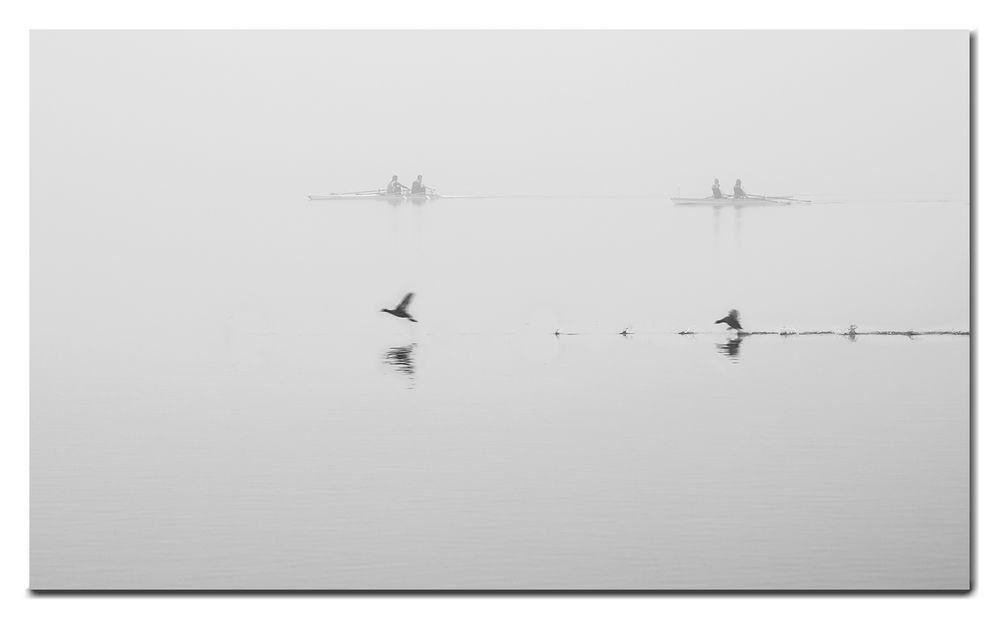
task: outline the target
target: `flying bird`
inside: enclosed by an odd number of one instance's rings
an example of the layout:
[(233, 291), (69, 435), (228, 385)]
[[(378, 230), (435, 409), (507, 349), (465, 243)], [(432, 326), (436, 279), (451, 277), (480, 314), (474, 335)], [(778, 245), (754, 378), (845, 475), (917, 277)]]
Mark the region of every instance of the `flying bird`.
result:
[(384, 308), (379, 311), (384, 312), (400, 318), (405, 318), (412, 322), (419, 322), (411, 316), (407, 310), (407, 309), (415, 293), (409, 292), (403, 298), (397, 306), (393, 309), (386, 309)]
[(739, 313), (736, 309), (732, 309), (726, 316), (718, 320), (716, 320), (714, 324), (725, 323), (730, 329), (734, 329), (738, 331), (742, 331), (742, 327), (739, 321)]
[(631, 335), (631, 333), (629, 330), (629, 328), (625, 328), (622, 332), (619, 333), (619, 335), (626, 336)]

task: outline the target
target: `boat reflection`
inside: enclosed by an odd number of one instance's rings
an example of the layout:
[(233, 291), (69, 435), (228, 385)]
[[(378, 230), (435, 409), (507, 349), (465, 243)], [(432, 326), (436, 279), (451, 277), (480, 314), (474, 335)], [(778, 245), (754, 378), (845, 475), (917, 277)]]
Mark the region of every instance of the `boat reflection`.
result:
[(737, 248), (741, 248), (742, 244), (742, 212), (745, 206), (737, 203), (733, 208), (734, 212), (734, 222), (735, 240)]
[(740, 335), (729, 339), (726, 342), (716, 345), (719, 353), (730, 359), (734, 364), (739, 362), (740, 347), (744, 338)]
[(396, 347), (389, 348), (383, 355), (383, 362), (394, 370), (410, 378), (412, 382), (415, 378), (415, 362), (413, 356), (414, 351), (417, 345), (415, 342), (406, 346)]

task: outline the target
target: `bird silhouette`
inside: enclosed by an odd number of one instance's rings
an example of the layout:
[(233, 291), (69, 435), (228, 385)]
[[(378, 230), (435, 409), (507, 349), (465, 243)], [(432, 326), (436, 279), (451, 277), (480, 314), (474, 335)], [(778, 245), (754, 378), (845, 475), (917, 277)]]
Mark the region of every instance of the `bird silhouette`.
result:
[(738, 331), (742, 331), (742, 327), (739, 321), (739, 313), (736, 309), (732, 309), (726, 316), (718, 320), (716, 320), (714, 324), (725, 323), (730, 329), (734, 329)]
[(631, 335), (631, 333), (629, 330), (629, 328), (625, 328), (622, 332), (619, 333), (619, 335), (626, 336)]
[(419, 322), (411, 316), (407, 310), (408, 306), (412, 300), (414, 293), (408, 292), (403, 298), (397, 306), (393, 309), (386, 309), (384, 308), (379, 311), (385, 312), (397, 317), (407, 319), (412, 322)]

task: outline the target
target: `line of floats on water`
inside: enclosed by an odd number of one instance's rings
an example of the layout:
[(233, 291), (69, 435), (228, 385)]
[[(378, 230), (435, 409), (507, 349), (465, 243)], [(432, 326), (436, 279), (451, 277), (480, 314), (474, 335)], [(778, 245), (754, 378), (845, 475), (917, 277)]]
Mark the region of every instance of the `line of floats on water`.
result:
[[(784, 337), (799, 336), (842, 336), (852, 338), (862, 336), (902, 336), (909, 337), (950, 335), (955, 336), (969, 336), (971, 331), (963, 330), (927, 330), (923, 331), (911, 330), (880, 330), (862, 331), (852, 328), (846, 331), (822, 330), (796, 330), (784, 329), (777, 331), (704, 331), (683, 330), (676, 332), (644, 332), (651, 334), (668, 334), (690, 336), (700, 335), (711, 336), (727, 334), (734, 337), (763, 336), (780, 336)], [(557, 336), (568, 336), (591, 335), (595, 333), (570, 332), (557, 329), (551, 334)], [(617, 335), (629, 336), (644, 333), (633, 331), (629, 328), (617, 333)]]

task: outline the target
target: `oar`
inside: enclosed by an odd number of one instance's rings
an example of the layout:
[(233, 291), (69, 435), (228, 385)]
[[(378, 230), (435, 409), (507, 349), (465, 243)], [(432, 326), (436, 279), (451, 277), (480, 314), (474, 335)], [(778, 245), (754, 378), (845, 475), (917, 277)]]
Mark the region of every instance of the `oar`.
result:
[(335, 193), (330, 195), (359, 195), (372, 194), (381, 193), (385, 190), (370, 190), (368, 191), (351, 192), (347, 192), (344, 194), (337, 194)]
[(748, 194), (748, 193), (744, 195), (747, 198), (751, 198), (777, 204), (785, 204), (787, 203), (779, 199), (772, 198), (765, 196), (754, 194)]
[(767, 198), (782, 200), (798, 202), (807, 203), (811, 203), (811, 200), (799, 199), (792, 196), (770, 196)]
[(747, 194), (748, 198), (749, 197), (766, 200), (783, 200), (801, 202), (812, 202), (809, 200), (797, 199), (793, 197), (789, 196), (766, 196), (754, 194)]

